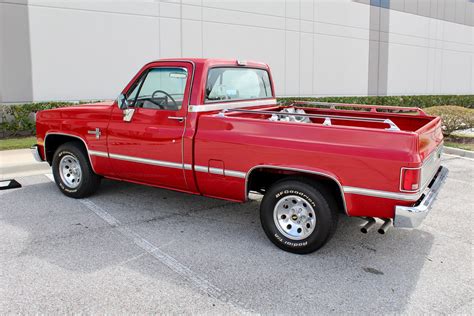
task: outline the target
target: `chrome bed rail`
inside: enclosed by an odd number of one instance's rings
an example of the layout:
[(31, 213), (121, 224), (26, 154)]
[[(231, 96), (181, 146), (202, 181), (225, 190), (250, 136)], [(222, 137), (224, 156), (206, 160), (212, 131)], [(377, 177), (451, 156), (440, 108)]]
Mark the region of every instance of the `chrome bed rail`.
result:
[(314, 118), (320, 118), (324, 119), (324, 123), (322, 125), (328, 126), (332, 125), (331, 119), (339, 120), (368, 122), (377, 123), (382, 123), (390, 126), (385, 130), (400, 131), (399, 127), (395, 123), (389, 119), (379, 118), (360, 117), (354, 116), (347, 116), (327, 114), (315, 114), (289, 113), (279, 112), (260, 110), (232, 109), (224, 109), (217, 115), (224, 116), (230, 112), (236, 112), (254, 114), (274, 115), (283, 116), (292, 116)]
[(367, 109), (371, 112), (376, 112), (381, 113), (377, 110), (389, 110), (399, 112), (416, 112), (420, 115), (426, 116), (427, 114), (421, 108), (415, 107), (392, 106), (376, 105), (359, 104), (341, 103), (328, 102), (308, 101), (295, 101), (288, 106), (305, 105), (315, 105), (325, 107), (332, 109), (336, 109), (336, 107), (345, 107), (354, 108)]

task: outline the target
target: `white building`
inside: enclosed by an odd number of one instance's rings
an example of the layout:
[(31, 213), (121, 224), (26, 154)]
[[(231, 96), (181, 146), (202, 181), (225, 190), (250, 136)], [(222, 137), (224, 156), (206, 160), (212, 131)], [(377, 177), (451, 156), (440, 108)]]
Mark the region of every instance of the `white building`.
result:
[(0, 0), (0, 102), (12, 103), (29, 101), (107, 99), (114, 98), (138, 69), (146, 62), (164, 57), (215, 57), (257, 60), (267, 62), (272, 68), (278, 96), (375, 95), (456, 94), (474, 94), (474, 3), (470, 0), (246, 0), (185, 0), (165, 1), (151, 0), (107, 1)]

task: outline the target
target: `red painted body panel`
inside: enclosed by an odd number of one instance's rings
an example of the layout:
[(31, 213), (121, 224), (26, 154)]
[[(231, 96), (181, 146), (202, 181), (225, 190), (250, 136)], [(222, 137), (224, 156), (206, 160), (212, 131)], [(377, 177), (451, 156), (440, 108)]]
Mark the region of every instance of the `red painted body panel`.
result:
[[(399, 193), (401, 167), (420, 167), (425, 159), (443, 142), (439, 118), (423, 115), (410, 115), (339, 110), (306, 109), (307, 113), (354, 115), (375, 118), (390, 118), (402, 131), (386, 131), (382, 123), (334, 121), (332, 126), (322, 126), (322, 120), (312, 119), (312, 123), (277, 122), (269, 121), (265, 115), (234, 113), (223, 116), (213, 112), (188, 111), (190, 105), (197, 108), (204, 105), (205, 86), (208, 69), (217, 66), (236, 66), (235, 61), (208, 59), (174, 59), (154, 62), (145, 65), (124, 89), (125, 94), (142, 72), (151, 67), (174, 66), (187, 68), (189, 76), (182, 108), (178, 111), (169, 111), (137, 108), (131, 122), (123, 122), (123, 114), (115, 102), (111, 102), (76, 106), (39, 112), (37, 116), (37, 138), (40, 146), (48, 142), (47, 135), (66, 134), (82, 139), (89, 151), (99, 152), (89, 156), (95, 172), (106, 177), (168, 188), (186, 192), (236, 201), (243, 201), (247, 198), (246, 177), (255, 166), (277, 166), (307, 171), (325, 175), (337, 181), (341, 187), (375, 190), (393, 193)], [(410, 205), (415, 202), (369, 196), (345, 192), (344, 196), (348, 214), (354, 216), (393, 217), (395, 205)], [(247, 67), (261, 68), (269, 70), (267, 65), (255, 62), (248, 62)], [(269, 110), (278, 108), (269, 103), (257, 108)], [(102, 134), (98, 139), (90, 131), (100, 128)], [(169, 120), (169, 116), (186, 117), (185, 121)], [(209, 172), (209, 168), (223, 169), (223, 174)], [(133, 161), (112, 156), (135, 157)], [(160, 165), (160, 161), (171, 165)]]
[[(177, 111), (136, 108), (131, 122), (124, 122), (122, 111), (117, 106), (113, 107), (112, 114), (107, 130), (108, 154), (132, 156), (139, 158), (163, 161), (178, 164), (182, 163), (182, 149), (183, 145), (182, 138), (185, 126), (183, 122), (171, 119), (168, 117), (186, 117), (192, 76), (188, 76), (187, 88), (185, 92), (181, 109)], [(139, 182), (184, 190), (188, 189), (183, 169), (144, 164), (116, 159), (111, 159), (114, 177), (132, 180)], [(184, 62), (161, 62), (158, 66), (186, 68), (189, 74), (194, 73), (192, 64)]]
[[(40, 111), (37, 115), (37, 136), (39, 145), (43, 143), (47, 134), (68, 134), (82, 139), (86, 144), (89, 150), (107, 151), (107, 146), (105, 138), (96, 139), (94, 135), (89, 134), (88, 131), (99, 127), (102, 131), (106, 130), (110, 119), (110, 115), (112, 110), (113, 102), (102, 102), (95, 104), (74, 106), (43, 111)], [(106, 175), (110, 173), (110, 164), (106, 158), (91, 156), (91, 162), (94, 168), (95, 172)]]
[[(226, 169), (236, 170), (246, 172), (256, 165), (281, 166), (312, 171), (328, 175), (338, 180), (342, 186), (347, 186), (395, 192), (399, 190), (401, 166), (418, 167), (421, 163), (418, 151), (418, 134), (401, 132), (395, 134), (391, 131), (364, 129), (352, 127), (343, 127), (302, 124), (240, 118), (220, 117), (216, 115), (202, 115), (199, 120), (199, 127), (195, 140), (195, 164), (204, 166), (209, 159), (219, 159), (225, 162)], [(218, 190), (219, 194), (234, 199), (245, 199), (245, 179), (230, 182), (226, 179), (209, 179), (207, 175), (198, 173), (197, 178), (202, 193), (212, 195)], [(370, 209), (367, 204), (358, 205), (352, 194), (346, 194), (346, 200), (353, 201), (348, 204), (349, 214), (360, 216), (393, 217), (394, 203), (381, 204), (375, 200)], [(367, 215), (375, 212), (379, 215)]]

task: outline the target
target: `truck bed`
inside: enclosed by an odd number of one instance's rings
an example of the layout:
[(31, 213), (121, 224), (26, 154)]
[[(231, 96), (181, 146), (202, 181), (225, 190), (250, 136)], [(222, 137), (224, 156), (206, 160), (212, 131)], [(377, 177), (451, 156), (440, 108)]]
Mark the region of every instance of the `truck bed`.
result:
[[(223, 114), (229, 117), (242, 118), (261, 120), (270, 120), (272, 116), (288, 117), (292, 115), (298, 117), (306, 118), (307, 123), (289, 121), (291, 122), (280, 121), (274, 123), (299, 124), (313, 124), (316, 126), (331, 127), (372, 131), (370, 130), (386, 131), (392, 133), (398, 133), (402, 132), (414, 134), (418, 136), (418, 151), (422, 162), (434, 151), (441, 145), (443, 139), (441, 127), (441, 120), (439, 117), (427, 115), (422, 109), (413, 107), (384, 106), (317, 102), (310, 102), (300, 101), (287, 106), (275, 106), (248, 110), (242, 109), (235, 109)], [(305, 114), (280, 113), (285, 109), (291, 109), (298, 110), (303, 110)]]
[[(364, 128), (383, 129), (392, 131), (419, 132), (431, 122), (438, 118), (426, 115), (422, 110), (417, 108), (397, 107), (372, 106), (348, 104), (341, 104), (314, 102), (302, 103), (304, 102), (298, 102), (288, 106), (278, 106), (248, 110), (239, 109), (231, 110), (225, 113), (226, 116), (268, 120), (273, 116), (306, 118), (306, 123), (316, 124), (330, 126)], [(302, 110), (305, 114), (281, 113), (286, 109)], [(300, 105), (329, 105), (333, 107), (325, 108), (305, 107)], [(300, 122), (290, 121), (287, 123), (302, 123)]]
[[(195, 164), (207, 166), (211, 158), (221, 161), (225, 169), (241, 171), (247, 171), (259, 165), (267, 165), (266, 161), (272, 161), (271, 166), (286, 166), (290, 168), (311, 170), (317, 173), (331, 170), (331, 175), (347, 188), (353, 187), (380, 190), (391, 192), (399, 192), (401, 167), (416, 168), (431, 160), (432, 155), (442, 144), (441, 122), (439, 118), (426, 115), (421, 110), (409, 108), (398, 108), (394, 110), (388, 107), (384, 107), (356, 109), (354, 105), (341, 109), (300, 107), (299, 105), (290, 105), (298, 109), (303, 109), (310, 120), (309, 123), (277, 121), (270, 121), (271, 117), (287, 107), (283, 106), (263, 106), (252, 108), (242, 108), (202, 114), (199, 118), (199, 128), (195, 137)], [(348, 194), (346, 199), (352, 215), (371, 214), (359, 196)], [(219, 178), (205, 184), (206, 180), (199, 172), (196, 176), (202, 191), (207, 194), (215, 189), (215, 183)], [(224, 195), (231, 191), (229, 186), (234, 185), (227, 177), (218, 185)], [(440, 159), (435, 159), (433, 164), (427, 163), (424, 174), (428, 175), (435, 169)], [(384, 205), (387, 217), (393, 216), (393, 205)], [(392, 130), (390, 124), (382, 123), (388, 119), (398, 128)], [(331, 117), (331, 125), (323, 125), (327, 117)], [(230, 198), (238, 200), (243, 197), (235, 195)], [(393, 111), (406, 111), (406, 113), (393, 113)], [(211, 156), (208, 153), (218, 153)]]

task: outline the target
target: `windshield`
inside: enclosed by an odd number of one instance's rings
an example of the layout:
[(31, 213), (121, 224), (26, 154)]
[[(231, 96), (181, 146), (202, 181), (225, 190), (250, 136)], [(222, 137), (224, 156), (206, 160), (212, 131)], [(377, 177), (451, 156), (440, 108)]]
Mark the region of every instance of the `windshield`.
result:
[(272, 98), (272, 92), (268, 71), (261, 69), (227, 67), (223, 67), (219, 68), (213, 68), (209, 70), (207, 79), (205, 103), (218, 102), (224, 100), (242, 100), (255, 99)]

